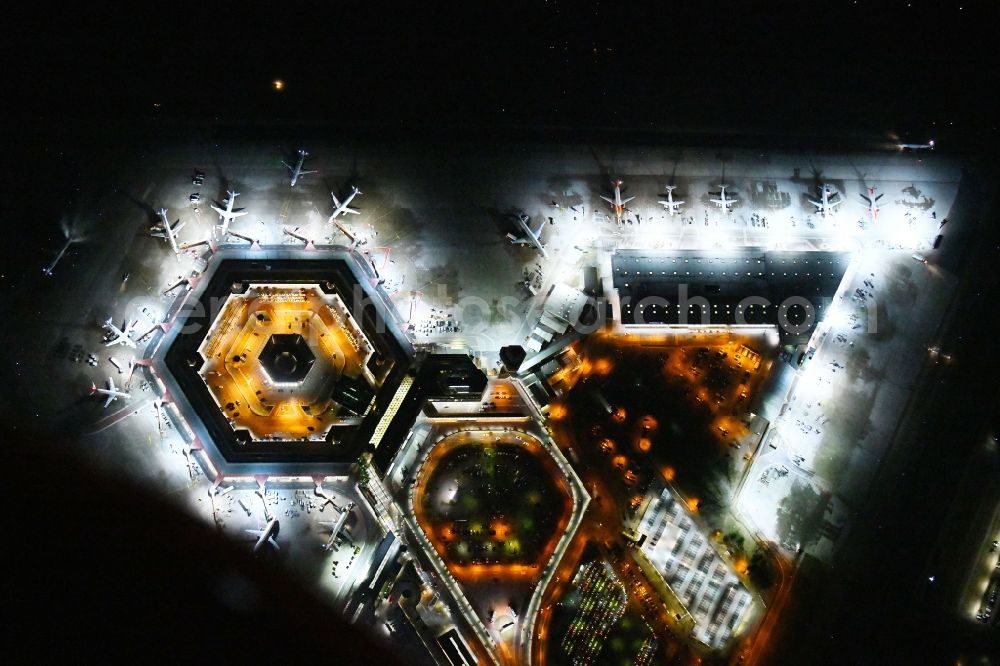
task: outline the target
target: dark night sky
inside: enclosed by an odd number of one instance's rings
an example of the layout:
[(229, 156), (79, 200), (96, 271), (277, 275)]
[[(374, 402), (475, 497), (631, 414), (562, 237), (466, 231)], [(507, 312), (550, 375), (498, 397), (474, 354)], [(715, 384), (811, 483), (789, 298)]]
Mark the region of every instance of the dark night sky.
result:
[[(285, 119), (357, 124), (568, 125), (669, 128), (681, 125), (767, 129), (790, 127), (810, 131), (828, 124), (851, 130), (888, 130), (948, 134), (947, 123), (966, 135), (993, 133), (997, 107), (987, 91), (996, 58), (992, 42), (999, 18), (995, 3), (954, 1), (722, 2), (704, 3), (550, 2), (386, 3), (323, 3), (313, 8), (254, 10), (239, 2), (225, 8), (162, 2), (157, 10), (106, 2), (77, 7), (73, 12), (14, 17), (15, 27), (4, 45), (21, 113), (99, 117), (155, 114), (186, 118)], [(268, 89), (274, 76), (287, 80), (287, 90), (279, 96)]]

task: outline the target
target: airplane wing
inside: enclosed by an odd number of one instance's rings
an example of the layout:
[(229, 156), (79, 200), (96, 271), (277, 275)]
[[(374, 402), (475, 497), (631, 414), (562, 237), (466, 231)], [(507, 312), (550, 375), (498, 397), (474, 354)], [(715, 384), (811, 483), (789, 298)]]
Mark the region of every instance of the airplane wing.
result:
[(626, 198), (622, 201), (622, 205), (626, 204), (632, 200), (636, 199), (635, 198), (635, 196), (634, 196)]
[(115, 393), (116, 389), (112, 377), (108, 376), (107, 380), (108, 384), (108, 394), (103, 406), (107, 408), (117, 397)]
[(238, 209), (231, 212), (230, 215), (233, 218), (242, 216), (247, 214), (249, 212), (247, 211), (242, 209)]
[(313, 174), (319, 172), (315, 170), (302, 170), (304, 171), (300, 171), (300, 176), (302, 176), (308, 174)]
[(600, 195), (600, 198), (604, 200), (610, 204), (614, 205), (615, 202), (610, 198), (602, 195)]
[[(246, 532), (254, 536), (259, 540), (264, 536), (265, 531), (264, 529), (258, 530), (253, 530), (247, 529)], [(277, 542), (273, 535), (272, 535), (267, 538), (267, 543), (272, 546), (277, 550), (280, 550), (280, 546)]]
[(283, 161), (280, 162), (289, 170), (289, 171), (294, 172), (294, 167)]
[(360, 211), (357, 210), (349, 207), (345, 207), (342, 212), (353, 214), (360, 214)]

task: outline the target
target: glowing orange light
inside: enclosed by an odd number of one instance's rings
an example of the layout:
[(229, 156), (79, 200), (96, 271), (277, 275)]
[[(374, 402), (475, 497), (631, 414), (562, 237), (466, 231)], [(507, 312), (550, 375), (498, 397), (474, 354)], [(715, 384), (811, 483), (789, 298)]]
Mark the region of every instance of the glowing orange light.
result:
[(643, 437), (638, 439), (637, 445), (638, 449), (642, 452), (648, 452), (651, 448), (651, 440), (647, 438)]
[(692, 497), (687, 500), (687, 505), (690, 511), (698, 511), (699, 501), (697, 498)]
[(673, 481), (675, 477), (676, 473), (674, 468), (670, 466), (666, 466), (663, 470), (663, 474), (664, 478), (668, 481)]
[(511, 527), (508, 523), (498, 519), (491, 523), (490, 527), (495, 533), (496, 538), (501, 540), (505, 539), (510, 535)]
[(274, 79), (272, 82), (272, 89), (277, 92), (283, 91), (285, 87), (285, 82), (281, 79)]

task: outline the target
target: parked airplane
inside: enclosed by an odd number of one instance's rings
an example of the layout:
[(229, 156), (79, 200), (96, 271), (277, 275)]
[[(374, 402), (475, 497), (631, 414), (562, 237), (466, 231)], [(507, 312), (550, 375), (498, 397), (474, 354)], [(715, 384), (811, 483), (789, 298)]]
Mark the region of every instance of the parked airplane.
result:
[(233, 191), (227, 191), (228, 197), (225, 203), (218, 203), (211, 205), (211, 208), (217, 212), (222, 220), (219, 225), (220, 229), (220, 237), (223, 238), (227, 235), (229, 227), (233, 220), (248, 213), (246, 210), (241, 208), (233, 209), (236, 196), (240, 193)]
[(290, 172), (290, 186), (294, 187), (299, 179), (304, 175), (316, 173), (316, 171), (306, 171), (302, 170), (304, 159), (308, 154), (304, 149), (299, 149), (298, 152), (299, 158), (297, 164), (293, 167), (289, 164), (283, 161), (282, 162)]
[(157, 212), (161, 218), (161, 222), (151, 228), (151, 236), (163, 238), (167, 239), (175, 255), (180, 253), (177, 243), (177, 234), (183, 227), (185, 223), (178, 220), (172, 225), (169, 222), (167, 215), (167, 209), (162, 208)]
[(723, 184), (719, 185), (720, 191), (720, 197), (711, 199), (709, 200), (727, 212), (731, 212), (731, 207), (739, 200), (735, 197), (731, 198), (727, 198), (726, 193), (726, 189), (728, 185)]
[(356, 196), (363, 193), (355, 186), (352, 186), (351, 194), (341, 203), (332, 191), (331, 195), (335, 207), (327, 222), (333, 222), (336, 218), (345, 213), (356, 214), (360, 214), (360, 211), (349, 207), (349, 205)]
[(253, 547), (253, 553), (258, 554), (265, 545), (269, 545), (280, 551), (280, 547), (276, 541), (275, 537), (279, 528), (279, 521), (276, 519), (271, 519), (262, 530), (246, 530), (246, 532), (257, 537), (257, 539)]
[[(815, 211), (825, 217), (834, 212), (834, 208), (843, 201), (833, 187), (827, 184), (821, 184), (819, 187), (821, 199), (810, 199), (811, 203), (818, 209)], [(831, 200), (831, 196), (838, 198)]]
[(660, 200), (659, 203), (665, 207), (671, 216), (680, 211), (679, 210), (680, 206), (684, 204), (684, 201), (674, 201), (672, 192), (676, 189), (676, 186), (670, 185), (665, 186), (667, 191), (667, 200)]
[(109, 376), (107, 380), (107, 388), (98, 388), (96, 383), (92, 383), (91, 394), (99, 394), (108, 396), (102, 407), (106, 408), (118, 398), (130, 399), (130, 393), (119, 390), (114, 384), (113, 379)]
[(867, 209), (871, 215), (873, 223), (877, 222), (880, 209), (877, 203), (879, 199), (884, 195), (882, 194), (876, 194), (877, 188), (873, 186), (868, 188), (868, 195), (862, 194), (861, 196), (867, 200), (868, 204)]
[(508, 237), (511, 243), (518, 245), (532, 245), (543, 257), (547, 258), (548, 256), (544, 246), (540, 239), (541, 232), (544, 226), (544, 220), (540, 221), (537, 231), (533, 231), (529, 226), (530, 218), (527, 214), (522, 213), (517, 216), (518, 223), (524, 235), (520, 237), (508, 233)]
[(355, 504), (352, 502), (342, 509), (339, 517), (333, 521), (320, 521), (318, 524), (330, 528), (331, 532), (328, 542), (324, 545), (324, 549), (328, 551), (336, 548), (336, 540), (344, 526), (349, 515)]
[(105, 342), (105, 346), (108, 347), (120, 344), (133, 348), (137, 346), (132, 336), (139, 321), (138, 319), (129, 322), (125, 320), (121, 329), (116, 326), (110, 316), (107, 321), (103, 325), (114, 338)]
[(635, 198), (634, 195), (622, 201), (620, 189), (624, 181), (620, 180), (613, 181), (614, 189), (614, 199), (601, 195), (601, 198), (613, 206), (615, 214), (616, 222), (622, 225), (622, 219), (626, 204)]

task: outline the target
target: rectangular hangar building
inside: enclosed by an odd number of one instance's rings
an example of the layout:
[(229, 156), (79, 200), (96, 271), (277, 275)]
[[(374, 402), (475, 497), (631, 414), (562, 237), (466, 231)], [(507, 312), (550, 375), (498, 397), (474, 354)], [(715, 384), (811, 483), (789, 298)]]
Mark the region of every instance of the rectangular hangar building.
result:
[(622, 324), (626, 326), (653, 325), (684, 326), (777, 326), (782, 341), (787, 344), (800, 344), (807, 341), (817, 323), (823, 319), (850, 263), (851, 255), (845, 252), (817, 251), (773, 251), (755, 247), (730, 249), (692, 250), (617, 250), (612, 257), (613, 286), (619, 297)]

